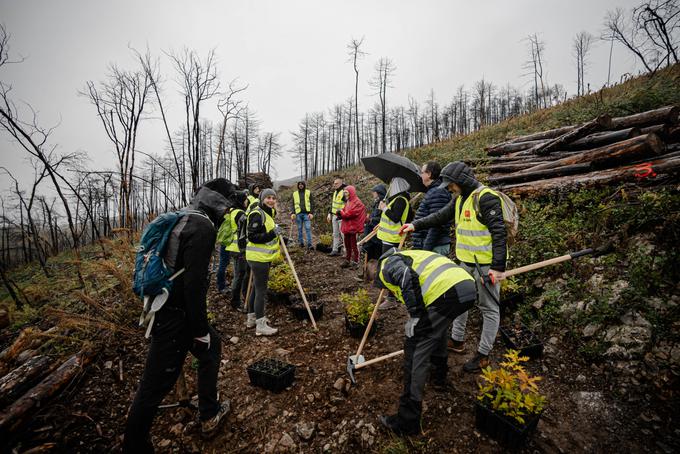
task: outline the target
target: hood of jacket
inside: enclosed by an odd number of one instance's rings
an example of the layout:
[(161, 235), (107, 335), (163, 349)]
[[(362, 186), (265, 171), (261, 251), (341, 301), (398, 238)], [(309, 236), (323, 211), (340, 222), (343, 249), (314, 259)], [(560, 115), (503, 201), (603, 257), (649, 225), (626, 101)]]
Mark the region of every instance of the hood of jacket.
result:
[(390, 182), (389, 188), (387, 194), (388, 197), (392, 197), (398, 194), (408, 191), (410, 187), (409, 183), (404, 179), (400, 177), (394, 177)]
[(189, 206), (192, 209), (204, 212), (210, 219), (216, 227), (219, 227), (224, 218), (226, 212), (235, 205), (234, 190), (227, 197), (219, 192), (204, 185), (201, 186), (192, 199)]
[(343, 189), (348, 192), (348, 201), (353, 201), (357, 199), (356, 190), (354, 186), (350, 185), (347, 186)]
[(379, 199), (381, 200), (385, 198), (387, 191), (387, 187), (383, 184), (382, 183), (375, 185), (372, 189), (373, 192), (375, 192), (379, 195)]
[(443, 182), (442, 184), (448, 184), (452, 182), (461, 187), (463, 196), (469, 194), (480, 185), (474, 176), (472, 169), (464, 163), (460, 161), (456, 161), (448, 164), (442, 170), (440, 178), (441, 178)]

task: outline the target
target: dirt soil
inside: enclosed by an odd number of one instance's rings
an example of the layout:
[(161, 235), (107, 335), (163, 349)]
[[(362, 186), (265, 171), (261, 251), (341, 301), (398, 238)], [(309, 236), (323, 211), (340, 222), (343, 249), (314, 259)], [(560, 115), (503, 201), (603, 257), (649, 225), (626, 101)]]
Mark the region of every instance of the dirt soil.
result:
[[(157, 452), (457, 452), (504, 452), (502, 447), (475, 429), (474, 408), (477, 375), (462, 372), (462, 364), (474, 352), (480, 329), (480, 316), (475, 309), (470, 321), (465, 355), (449, 354), (451, 389), (441, 393), (427, 386), (424, 400), (423, 435), (401, 439), (385, 431), (378, 422), (378, 415), (395, 412), (402, 385), (401, 356), (356, 372), (358, 384), (350, 386), (346, 369), (347, 357), (358, 349), (358, 340), (350, 338), (345, 328), (343, 308), (337, 296), (369, 284), (356, 281), (356, 270), (339, 268), (344, 258), (290, 248), (304, 288), (317, 293), (326, 306), (315, 333), (308, 322), (296, 321), (287, 306), (267, 304), (267, 315), (280, 332), (275, 337), (254, 337), (254, 330), (245, 328), (245, 315), (232, 309), (212, 287), (209, 297), (209, 309), (215, 315), (214, 324), (223, 337), (222, 358), (218, 387), (222, 398), (231, 400), (231, 415), (215, 437), (204, 441), (195, 422), (197, 415), (178, 408), (159, 410), (152, 432)], [(663, 391), (617, 397), (615, 379), (603, 372), (601, 366), (584, 363), (577, 354), (554, 339), (547, 339), (543, 358), (529, 362), (529, 370), (544, 377), (541, 387), (549, 403), (534, 435), (521, 452), (672, 452), (680, 448), (676, 408)], [(11, 443), (17, 453), (36, 446), (57, 452), (119, 452), (126, 414), (144, 366), (147, 345), (141, 329), (134, 338), (117, 338), (70, 388), (37, 415), (22, 436)], [(297, 366), (293, 386), (277, 394), (251, 386), (245, 367), (260, 358), (278, 358)], [(377, 336), (369, 340), (363, 355), (370, 359), (402, 348), (406, 310), (401, 307), (380, 312)], [(195, 374), (190, 356), (185, 363), (187, 382), (195, 395)], [(499, 336), (491, 360), (496, 365), (505, 349)], [(122, 381), (118, 365), (122, 359)], [(173, 394), (165, 402), (175, 402)]]

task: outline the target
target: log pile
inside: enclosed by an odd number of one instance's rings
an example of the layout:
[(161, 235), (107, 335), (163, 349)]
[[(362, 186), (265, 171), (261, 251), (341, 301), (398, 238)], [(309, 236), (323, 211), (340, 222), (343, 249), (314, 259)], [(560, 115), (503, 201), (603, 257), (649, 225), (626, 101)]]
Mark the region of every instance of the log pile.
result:
[(248, 188), (250, 184), (255, 184), (259, 185), (261, 189), (268, 188), (273, 188), (273, 183), (270, 177), (267, 173), (261, 172), (255, 173), (247, 173), (245, 178), (240, 178), (238, 183), (240, 188)]
[(485, 164), (477, 169), (489, 174), (487, 181), (490, 185), (518, 196), (538, 194), (555, 189), (572, 189), (605, 185), (620, 182), (664, 181), (666, 176), (676, 177), (680, 172), (680, 125), (678, 121), (679, 111), (676, 105), (661, 108), (628, 116), (613, 118), (603, 115), (581, 125), (568, 126), (515, 138), (486, 148), (489, 158)]
[(30, 327), (23, 330), (10, 346), (0, 353), (0, 440), (7, 440), (30, 420), (39, 409), (43, 407), (68, 384), (81, 373), (84, 368), (94, 358), (94, 351), (84, 350), (64, 360), (55, 359), (43, 353), (48, 350), (59, 328), (54, 327), (44, 331)]

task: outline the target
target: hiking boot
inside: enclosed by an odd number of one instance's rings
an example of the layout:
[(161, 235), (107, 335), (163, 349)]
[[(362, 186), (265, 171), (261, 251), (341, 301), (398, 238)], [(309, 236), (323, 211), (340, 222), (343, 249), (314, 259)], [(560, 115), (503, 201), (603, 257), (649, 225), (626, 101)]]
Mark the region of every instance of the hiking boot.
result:
[(351, 266), (351, 262), (350, 261), (346, 261), (344, 262), (339, 266), (342, 268), (349, 268)]
[(221, 424), (222, 421), (226, 420), (226, 417), (230, 410), (230, 404), (229, 400), (224, 400), (221, 404), (217, 414), (213, 417), (207, 420), (201, 422), (201, 429), (203, 436), (209, 436), (214, 434)]
[(397, 300), (393, 296), (389, 296), (383, 299), (385, 300), (379, 305), (379, 309), (383, 310), (398, 307), (399, 304)]
[(241, 306), (241, 302), (240, 299), (231, 299), (230, 304), (231, 308), (235, 310), (240, 311)]
[(275, 335), (278, 331), (278, 329), (271, 327), (267, 324), (268, 320), (265, 316), (256, 320), (256, 336), (262, 336), (260, 335), (268, 336)]
[(378, 417), (381, 425), (397, 435), (401, 436), (406, 435), (416, 435), (420, 433), (420, 426), (408, 427), (402, 423), (397, 415), (382, 415)]
[(248, 313), (247, 316), (246, 324), (246, 328), (252, 328), (256, 326), (256, 318), (255, 313)]
[(341, 255), (339, 251), (335, 250), (334, 250), (328, 255), (331, 256), (337, 256)]
[(359, 267), (359, 263), (355, 261), (350, 261), (350, 268), (354, 269), (358, 269)]
[(484, 355), (478, 352), (477, 352), (473, 358), (468, 361), (464, 364), (463, 369), (465, 372), (472, 373), (480, 372), (484, 368), (488, 367), (490, 363), (488, 355)]
[(447, 346), (448, 350), (459, 354), (464, 353), (465, 350), (464, 345), (464, 341), (458, 341), (453, 339), (449, 339), (448, 342)]

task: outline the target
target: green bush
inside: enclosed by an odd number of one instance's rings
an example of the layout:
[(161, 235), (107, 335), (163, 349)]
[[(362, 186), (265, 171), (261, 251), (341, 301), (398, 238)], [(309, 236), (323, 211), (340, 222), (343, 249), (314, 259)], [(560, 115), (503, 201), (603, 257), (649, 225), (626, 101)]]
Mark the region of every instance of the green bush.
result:
[(348, 320), (353, 323), (364, 325), (368, 322), (372, 313), (374, 306), (368, 293), (365, 289), (360, 289), (351, 294), (344, 293), (340, 295), (340, 300), (344, 305)]
[(296, 288), (296, 281), (288, 264), (282, 264), (271, 269), (268, 283), (268, 287), (272, 292), (283, 293), (293, 293)]

